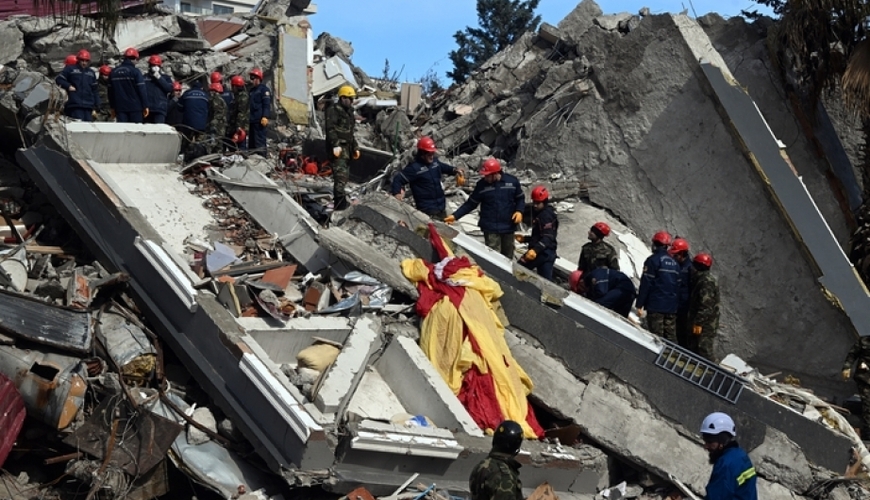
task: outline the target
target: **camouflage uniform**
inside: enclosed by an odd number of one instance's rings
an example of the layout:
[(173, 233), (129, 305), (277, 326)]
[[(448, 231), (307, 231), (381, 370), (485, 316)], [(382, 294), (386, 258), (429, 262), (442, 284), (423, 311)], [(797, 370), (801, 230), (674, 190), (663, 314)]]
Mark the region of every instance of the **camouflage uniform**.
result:
[(227, 132), (226, 133), (227, 137), (232, 137), (238, 129), (242, 129), (248, 131), (250, 111), (249, 98), (249, 94), (244, 87), (234, 87), (234, 96), (231, 108), (229, 111)]
[(870, 434), (870, 337), (860, 337), (853, 345), (848, 354), (843, 365), (842, 370), (852, 370), (853, 365), (857, 362), (858, 366), (853, 372), (852, 380), (855, 380), (862, 403), (862, 412), (861, 416), (862, 422), (862, 439), (867, 439)]
[(98, 89), (101, 103), (100, 107), (97, 111), (97, 116), (96, 121), (107, 122), (111, 120), (111, 110), (108, 95), (108, 80), (104, 78), (98, 78)]
[(599, 259), (604, 259), (607, 263), (607, 267), (614, 270), (619, 270), (617, 253), (613, 246), (600, 239), (594, 242), (591, 241), (583, 245), (579, 258), (578, 265), (578, 269), (585, 273), (593, 270), (598, 267), (596, 263)]
[(519, 469), (521, 465), (509, 454), (495, 451), (491, 451), (488, 457), (478, 464), (473, 470), (470, 477), (471, 500), (522, 500), (522, 486), (519, 477)]
[[(354, 136), (355, 122), (353, 107), (346, 107), (339, 103), (331, 105), (326, 111), (325, 126), (327, 157), (332, 159), (331, 163), (332, 167), (334, 206), (335, 210), (344, 210), (347, 206), (345, 190), (349, 177), (349, 170), (348, 161), (353, 153), (358, 149), (357, 143)], [(341, 154), (335, 158), (333, 151), (335, 147), (341, 147)]]
[[(713, 350), (714, 340), (719, 326), (720, 304), (719, 286), (715, 277), (707, 270), (695, 270), (692, 275), (692, 282), (688, 316), (688, 327), (690, 331), (688, 342), (690, 349), (711, 361), (716, 362)], [(690, 332), (696, 325), (702, 328), (700, 336)]]
[(206, 136), (208, 154), (221, 153), (223, 149), (223, 140), (227, 126), (227, 105), (220, 93), (211, 91), (209, 97), (209, 117), (205, 132)]

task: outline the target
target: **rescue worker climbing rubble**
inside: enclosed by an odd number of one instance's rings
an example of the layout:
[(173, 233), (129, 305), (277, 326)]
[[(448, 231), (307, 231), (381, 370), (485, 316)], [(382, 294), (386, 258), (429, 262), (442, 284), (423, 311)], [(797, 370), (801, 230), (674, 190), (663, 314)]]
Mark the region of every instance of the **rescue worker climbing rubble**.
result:
[(557, 255), (557, 237), (559, 222), (555, 210), (549, 203), (549, 193), (545, 186), (539, 186), (532, 189), (531, 196), (533, 204), (533, 211), (532, 232), (530, 236), (516, 235), (516, 240), (521, 243), (528, 243), (528, 249), (519, 261), (523, 266), (537, 271), (540, 276), (548, 280), (552, 280), (553, 270)]
[(441, 182), (442, 175), (456, 175), (458, 185), (462, 185), (464, 181), (464, 174), (461, 170), (440, 161), (436, 156), (436, 146), (434, 140), (429, 137), (421, 137), (417, 143), (417, 150), (414, 160), (392, 178), (391, 194), (398, 199), (403, 199), (406, 185), (410, 186), (416, 208), (430, 217), (442, 220), (447, 216), (445, 194)]
[(72, 118), (87, 122), (93, 121), (101, 105), (100, 96), (97, 80), (93, 70), (89, 68), (91, 57), (87, 50), (83, 49), (76, 54), (76, 64), (67, 65), (56, 78), (56, 83), (67, 92), (68, 99), (64, 109), (64, 114)]
[(124, 61), (112, 70), (109, 77), (109, 98), (111, 107), (118, 122), (129, 123), (142, 123), (149, 114), (149, 106), (144, 77), (140, 71), (135, 65), (135, 61), (139, 59), (139, 52), (134, 48), (127, 48), (124, 53)]
[(248, 141), (248, 150), (255, 150), (264, 157), (268, 154), (266, 150), (267, 142), (266, 133), (271, 115), (271, 91), (263, 82), (263, 73), (261, 69), (257, 68), (253, 68), (249, 74), (250, 81), (252, 86), (249, 94), (250, 112), (249, 116)]
[(597, 267), (596, 262), (602, 258), (606, 259), (608, 263), (608, 267), (615, 270), (619, 270), (618, 258), (617, 253), (613, 246), (603, 240), (612, 232), (610, 228), (605, 222), (597, 222), (589, 229), (588, 236), (589, 242), (583, 245), (578, 261), (578, 265), (577, 269), (583, 272), (587, 272)]
[(850, 378), (855, 381), (861, 401), (861, 438), (866, 441), (870, 436), (870, 337), (865, 336), (857, 339), (849, 351), (845, 359), (842, 369), (842, 379), (847, 382)]
[(250, 120), (249, 96), (242, 76), (236, 75), (231, 78), (230, 82), (232, 87), (233, 96), (232, 103), (229, 109), (227, 133), (230, 140), (230, 149), (246, 149), (246, 138)]
[(668, 248), (672, 241), (671, 235), (665, 231), (658, 231), (652, 238), (652, 249), (653, 253), (644, 263), (636, 304), (640, 318), (647, 317), (647, 327), (650, 332), (661, 336), (676, 343), (676, 316), (678, 304), (679, 278), (679, 267), (675, 260), (668, 254)]
[(331, 160), (333, 181), (333, 202), (334, 210), (343, 210), (347, 208), (346, 186), (349, 179), (349, 167), (348, 163), (349, 159), (357, 160), (360, 156), (357, 143), (354, 134), (356, 121), (352, 104), (357, 92), (349, 85), (344, 85), (339, 88), (337, 95), (338, 102), (333, 104), (326, 110), (325, 125), (326, 146), (328, 156)]
[(704, 442), (704, 447), (709, 456), (709, 462), (714, 465), (706, 487), (706, 500), (757, 500), (757, 478), (755, 469), (748, 455), (739, 445), (736, 440), (736, 427), (731, 417), (723, 412), (715, 412), (708, 415), (702, 422), (700, 432)]
[(689, 348), (689, 340), (690, 330), (688, 322), (688, 314), (690, 291), (690, 282), (692, 266), (692, 260), (689, 252), (690, 248), (688, 241), (683, 238), (677, 237), (674, 240), (668, 251), (669, 255), (677, 262), (680, 268), (680, 277), (678, 297), (678, 305), (676, 323), (676, 335), (678, 344), (683, 347)]
[(168, 110), (168, 96), (173, 92), (173, 83), (169, 76), (162, 73), (162, 58), (158, 55), (151, 55), (148, 60), (149, 69), (148, 73), (145, 77), (145, 82), (148, 98), (149, 106), (149, 114), (145, 121), (149, 123), (161, 124), (166, 122), (166, 117)]
[(714, 343), (718, 328), (720, 311), (720, 298), (718, 282), (710, 271), (714, 260), (709, 254), (702, 252), (695, 256), (692, 263), (693, 269), (691, 277), (692, 282), (687, 319), (691, 329), (688, 339), (688, 348), (694, 352), (706, 358), (714, 363), (718, 361), (714, 354)]
[(521, 466), (514, 457), (519, 453), (523, 438), (523, 429), (516, 421), (506, 420), (501, 423), (493, 434), (491, 450), (488, 456), (473, 469), (469, 479), (471, 496), (471, 500), (523, 500), (522, 484), (518, 474)]
[(479, 172), (483, 178), (479, 180), (469, 198), (455, 212), (444, 219), (444, 223), (451, 224), (473, 210), (479, 205), (480, 209), (479, 226), (483, 232), (485, 244), (513, 261), (515, 248), (515, 232), (517, 225), (522, 222), (525, 205), (525, 198), (519, 180), (515, 177), (504, 172), (498, 159), (488, 158), (482, 162)]

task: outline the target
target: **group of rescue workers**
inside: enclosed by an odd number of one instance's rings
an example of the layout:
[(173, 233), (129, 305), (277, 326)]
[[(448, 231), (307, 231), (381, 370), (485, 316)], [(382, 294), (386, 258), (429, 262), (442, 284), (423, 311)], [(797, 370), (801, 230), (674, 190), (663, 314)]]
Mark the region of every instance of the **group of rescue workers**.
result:
[(134, 48), (127, 48), (123, 54), (123, 61), (114, 68), (102, 64), (96, 72), (90, 67), (91, 55), (85, 48), (66, 58), (64, 68), (56, 78), (56, 82), (68, 95), (63, 114), (81, 121), (114, 121), (128, 123), (165, 123), (177, 127), (184, 138), (185, 150), (195, 155), (240, 150), (265, 153), (267, 128), (271, 114), (271, 91), (263, 82), (263, 71), (254, 67), (249, 73), (249, 88), (242, 76), (234, 74), (225, 86), (224, 77), (218, 72), (211, 73), (206, 93), (203, 78), (194, 79), (182, 94), (182, 84), (162, 72), (163, 61), (159, 55), (151, 55), (147, 61), (149, 69), (145, 75), (136, 67), (140, 53)]
[[(627, 275), (621, 272), (616, 249), (604, 240), (612, 231), (605, 222), (597, 222), (589, 230), (587, 243), (582, 248), (576, 270), (569, 277), (570, 289), (625, 317), (636, 304), (639, 317), (645, 318), (649, 330), (715, 362), (713, 344), (719, 322), (719, 290), (717, 280), (710, 272), (714, 259), (707, 253), (699, 253), (692, 258), (688, 242), (683, 238), (674, 239), (667, 231), (659, 231), (652, 238), (652, 255), (645, 261), (639, 290)], [(486, 245), (509, 258), (514, 259), (515, 242), (528, 244), (527, 250), (519, 259), (519, 263), (551, 281), (557, 254), (557, 237), (559, 222), (546, 187), (539, 184), (531, 190), (532, 212), (531, 235), (520, 234), (517, 229), (524, 219), (525, 195), (518, 179), (504, 171), (498, 158), (488, 158), (482, 161), (479, 171), (481, 177), (466, 201), (453, 214), (447, 214), (445, 193), (441, 181), (443, 175), (454, 175), (458, 186), (464, 185), (466, 175), (463, 170), (447, 164), (436, 158), (436, 144), (430, 136), (418, 139), (414, 159), (392, 178), (391, 194), (399, 199), (404, 199), (406, 186), (410, 188), (416, 208), (431, 217), (452, 224), (479, 206), (479, 223)]]
[[(757, 479), (755, 469), (746, 451), (740, 447), (736, 439), (736, 425), (730, 416), (721, 412), (713, 412), (702, 421), (700, 431), (710, 462), (713, 466), (706, 488), (705, 500), (757, 500)], [(471, 500), (523, 500), (522, 483), (519, 476), (520, 463), (515, 459), (521, 448), (523, 437), (522, 425), (514, 421), (506, 420), (500, 424), (493, 434), (491, 450), (487, 457), (472, 470), (469, 481)], [(668, 498), (681, 498), (681, 494), (672, 493)]]

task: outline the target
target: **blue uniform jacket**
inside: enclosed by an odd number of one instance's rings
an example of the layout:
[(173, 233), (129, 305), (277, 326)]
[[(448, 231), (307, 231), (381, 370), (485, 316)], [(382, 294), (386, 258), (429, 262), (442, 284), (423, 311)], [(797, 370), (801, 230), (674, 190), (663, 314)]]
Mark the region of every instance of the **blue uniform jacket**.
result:
[[(66, 66), (56, 78), (56, 84), (68, 92), (68, 97), (66, 107), (71, 109), (80, 108), (91, 110), (95, 110), (99, 108), (101, 103), (96, 75), (91, 69), (82, 67), (77, 64)], [(70, 86), (75, 87), (76, 91), (69, 91)]]
[(467, 214), (480, 205), (479, 227), (486, 233), (504, 234), (514, 232), (515, 226), (511, 219), (514, 212), (523, 212), (525, 207), (525, 197), (518, 179), (510, 174), (502, 173), (500, 180), (490, 184), (484, 179), (479, 180), (469, 198), (453, 215), (458, 219)]
[(201, 88), (198, 84), (194, 84), (194, 86), (186, 91), (179, 100), (178, 106), (182, 113), (182, 124), (199, 132), (204, 132), (207, 125), (209, 114), (209, 96)]
[(221, 93), (221, 96), (225, 102), (228, 110), (230, 110), (234, 100), (234, 95), (232, 91), (229, 86), (224, 87), (225, 91)]
[(690, 277), (692, 266), (690, 254), (682, 264), (678, 263), (680, 269), (679, 280), (680, 278), (678, 297), (678, 312), (684, 313), (688, 311), (690, 294)]
[(630, 308), (631, 302), (636, 295), (636, 287), (630, 278), (625, 274), (620, 271), (610, 269), (606, 267), (598, 267), (584, 274), (583, 278), (586, 282), (587, 286), (587, 297), (602, 306), (612, 310), (627, 302), (628, 309)]
[(706, 500), (757, 500), (757, 488), (756, 483), (757, 479), (755, 469), (746, 452), (732, 441), (726, 448), (723, 453), (716, 461), (706, 488)]
[(668, 255), (666, 247), (660, 247), (655, 253), (646, 259), (642, 276), (636, 304), (638, 308), (645, 308), (648, 312), (670, 314), (676, 314), (678, 305), (679, 279), (680, 268), (676, 261)]
[(395, 195), (400, 193), (404, 185), (409, 184), (417, 208), (424, 213), (431, 214), (444, 211), (446, 206), (445, 196), (441, 182), (441, 175), (452, 175), (456, 173), (455, 167), (444, 163), (436, 159), (430, 164), (424, 164), (418, 158), (399, 172), (393, 177), (391, 193)]
[(150, 113), (166, 114), (168, 110), (168, 96), (172, 91), (172, 79), (167, 75), (162, 75), (158, 78), (150, 73), (145, 77)]
[(250, 113), (250, 117), (249, 119), (251, 123), (259, 123), (262, 117), (271, 118), (271, 92), (269, 88), (262, 84), (260, 84), (249, 91)]
[(532, 232), (528, 241), (529, 245), (528, 248), (535, 250), (536, 253), (540, 254), (547, 250), (552, 250), (554, 257), (557, 246), (557, 237), (559, 222), (554, 208), (547, 203), (540, 212), (534, 213), (532, 225)]
[(141, 111), (148, 107), (149, 102), (147, 96), (143, 75), (131, 60), (125, 60), (110, 72), (108, 93), (111, 108), (119, 112), (136, 112)]

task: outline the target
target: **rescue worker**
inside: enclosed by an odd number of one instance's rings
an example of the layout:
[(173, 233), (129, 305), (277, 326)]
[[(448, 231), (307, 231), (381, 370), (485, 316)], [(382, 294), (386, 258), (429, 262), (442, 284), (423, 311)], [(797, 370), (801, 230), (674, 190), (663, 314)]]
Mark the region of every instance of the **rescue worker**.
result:
[(172, 80), (168, 75), (162, 74), (161, 68), (162, 64), (162, 60), (160, 56), (155, 54), (150, 56), (148, 60), (149, 68), (149, 72), (145, 78), (150, 112), (146, 120), (147, 123), (161, 124), (166, 122), (166, 117), (168, 110), (168, 96), (173, 90)]
[(693, 264), (691, 291), (687, 320), (692, 329), (688, 341), (688, 348), (694, 352), (714, 362), (718, 361), (714, 355), (714, 343), (718, 328), (720, 311), (720, 298), (719, 287), (716, 279), (710, 272), (713, 262), (712, 258), (709, 254), (701, 252), (694, 257)]
[(495, 158), (488, 158), (482, 162), (479, 172), (483, 178), (477, 182), (471, 195), (455, 212), (444, 219), (444, 223), (451, 224), (473, 210), (480, 204), (479, 226), (483, 231), (485, 244), (510, 259), (514, 259), (515, 241), (514, 233), (517, 225), (522, 222), (525, 205), (525, 198), (519, 181), (516, 177), (503, 172), (499, 160)]
[[(855, 342), (846, 357), (842, 370), (842, 377), (845, 382), (853, 378), (857, 386), (861, 401), (861, 419), (862, 423), (861, 432), (861, 438), (866, 441), (870, 435), (870, 337), (859, 337)], [(853, 372), (853, 368), (857, 361), (857, 369)]]
[(553, 268), (556, 260), (557, 240), (559, 222), (555, 210), (549, 203), (549, 193), (545, 186), (539, 185), (532, 189), (531, 196), (533, 208), (532, 232), (530, 236), (516, 235), (516, 240), (521, 243), (528, 243), (528, 249), (519, 261), (523, 266), (537, 271), (540, 276), (548, 280), (552, 280), (553, 274)]
[(94, 71), (89, 68), (91, 57), (87, 50), (83, 49), (76, 54), (76, 64), (66, 66), (56, 78), (56, 83), (67, 92), (68, 97), (64, 110), (64, 114), (69, 117), (87, 122), (91, 122), (96, 115), (101, 105), (98, 84)]
[(690, 282), (692, 266), (692, 261), (689, 251), (690, 249), (688, 241), (683, 238), (677, 237), (674, 240), (668, 251), (671, 256), (678, 264), (680, 268), (680, 277), (678, 297), (678, 305), (676, 323), (676, 335), (678, 344), (683, 347), (689, 348), (689, 338), (690, 330), (688, 322), (688, 313), (690, 290)]
[(584, 273), (579, 270), (575, 270), (570, 273), (568, 278), (569, 290), (582, 296), (586, 295), (585, 283), (582, 278)]
[(706, 500), (757, 500), (757, 478), (755, 469), (748, 455), (739, 445), (736, 440), (736, 427), (731, 417), (721, 412), (715, 412), (708, 415), (702, 422), (700, 432), (704, 442), (704, 447), (709, 456), (709, 461), (713, 466), (711, 475), (706, 486)]
[(652, 248), (653, 254), (645, 260), (636, 304), (640, 318), (647, 317), (647, 330), (676, 343), (676, 315), (678, 303), (679, 279), (679, 266), (667, 251), (672, 239), (671, 235), (665, 231), (659, 231), (652, 237)]
[(166, 123), (174, 127), (182, 123), (183, 119), (183, 114), (179, 104), (180, 98), (182, 94), (182, 86), (180, 82), (174, 81), (172, 84), (172, 91), (168, 99), (167, 108), (167, 113), (165, 123)]
[(64, 63), (64, 68), (78, 64), (77, 63), (77, 58), (76, 54), (70, 54), (65, 58)]
[(504, 420), (498, 427), (493, 434), (491, 451), (487, 457), (477, 465), (473, 469), (469, 479), (471, 496), (471, 500), (523, 500), (522, 485), (519, 476), (519, 470), (521, 466), (514, 457), (518, 454), (522, 444), (523, 436), (523, 430), (519, 423), (509, 420)]
[[(327, 108), (325, 120), (325, 137), (328, 156), (332, 158), (333, 194), (333, 202), (334, 210), (345, 210), (348, 206), (346, 195), (346, 185), (349, 179), (349, 172), (348, 159), (357, 160), (360, 155), (354, 134), (356, 121), (352, 104), (356, 96), (355, 90), (349, 85), (343, 85), (338, 90), (338, 101)], [(255, 122), (253, 112), (254, 106), (253, 101), (254, 97), (252, 92), (252, 113), (251, 118), (253, 127)]]
[(271, 114), (271, 92), (269, 88), (263, 84), (263, 72), (258, 68), (253, 68), (249, 74), (251, 85), (249, 96), (250, 109), (248, 135), (248, 149), (253, 150), (261, 150), (260, 153), (263, 157), (267, 155), (266, 150), (267, 143), (266, 134), (267, 128)]
[(236, 75), (231, 78), (232, 93), (234, 94), (232, 103), (229, 109), (227, 134), (232, 143), (231, 148), (236, 149), (246, 149), (246, 143), (245, 139), (249, 125), (250, 108), (249, 105), (249, 95), (245, 87), (243, 76)]
[(227, 107), (222, 95), (224, 90), (221, 83), (211, 83), (209, 87), (210, 92), (209, 96), (208, 121), (206, 129), (207, 143), (207, 151), (211, 154), (223, 152), (223, 142), (227, 125)]
[(205, 151), (192, 151), (191, 147), (199, 141), (205, 131), (208, 124), (209, 114), (209, 97), (202, 88), (202, 82), (197, 79), (192, 83), (190, 88), (181, 95), (178, 106), (182, 113), (182, 135), (184, 139), (184, 147), (185, 155), (200, 156)]
[(106, 122), (110, 121), (112, 118), (112, 113), (109, 101), (108, 93), (109, 91), (109, 76), (111, 72), (111, 67), (107, 65), (103, 65), (99, 67), (97, 83), (98, 83), (98, 91), (100, 99), (100, 105), (97, 114), (97, 121)]
[(596, 262), (602, 258), (606, 259), (608, 263), (608, 267), (615, 270), (619, 270), (618, 257), (617, 253), (613, 246), (603, 240), (612, 232), (610, 228), (605, 222), (597, 222), (591, 226), (588, 235), (589, 242), (584, 244), (579, 257), (577, 269), (583, 272), (588, 272), (597, 267)]
[(414, 160), (392, 178), (391, 194), (401, 201), (404, 197), (405, 185), (410, 185), (411, 191), (416, 208), (430, 217), (442, 220), (447, 216), (445, 194), (441, 182), (442, 175), (456, 175), (457, 185), (461, 185), (460, 180), (464, 180), (464, 176), (460, 170), (437, 159), (435, 155), (437, 146), (432, 138), (425, 136), (418, 140), (416, 154)]
[(110, 104), (118, 122), (131, 123), (142, 123), (149, 114), (148, 100), (143, 75), (135, 65), (135, 61), (139, 59), (139, 52), (134, 48), (127, 48), (124, 53), (124, 61), (112, 70), (109, 77), (109, 96)]
[[(609, 269), (607, 258), (599, 258), (595, 269), (583, 274), (585, 295), (590, 300), (627, 318), (637, 294), (636, 286), (627, 275), (618, 270)], [(579, 270), (573, 273), (581, 273)]]

